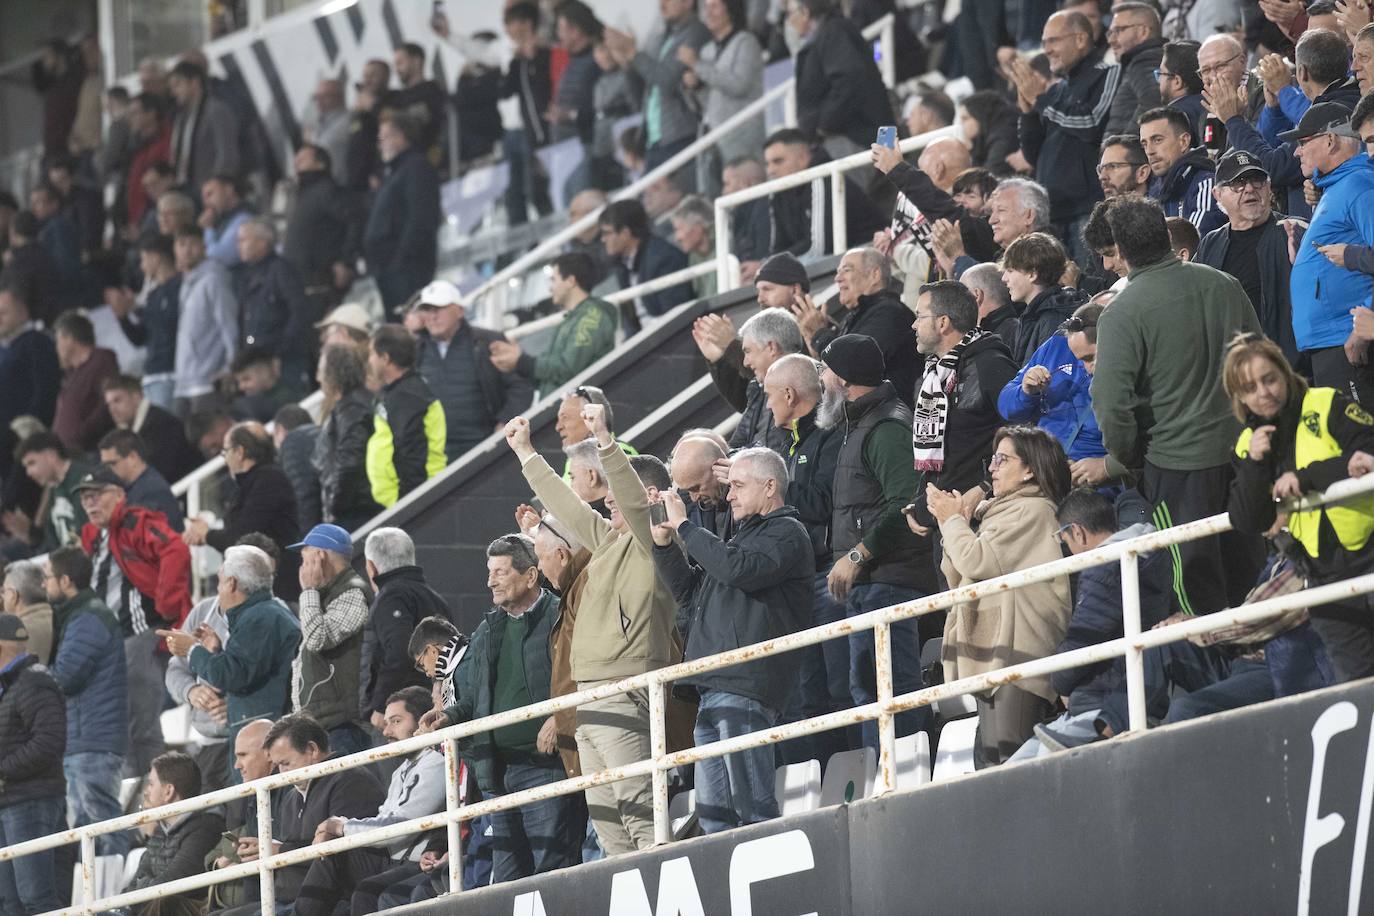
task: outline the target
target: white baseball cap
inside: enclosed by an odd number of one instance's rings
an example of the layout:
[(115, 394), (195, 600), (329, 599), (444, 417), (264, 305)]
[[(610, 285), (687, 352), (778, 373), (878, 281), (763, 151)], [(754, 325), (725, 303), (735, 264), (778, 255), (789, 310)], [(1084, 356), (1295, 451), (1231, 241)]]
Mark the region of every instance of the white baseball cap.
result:
[(459, 290), (453, 283), (443, 280), (437, 280), (428, 284), (421, 290), (416, 307), (444, 307), (464, 304)]
[(335, 324), (350, 328), (366, 334), (372, 331), (372, 322), (367, 312), (361, 305), (354, 303), (345, 303), (335, 308), (321, 321), (314, 326), (321, 329)]

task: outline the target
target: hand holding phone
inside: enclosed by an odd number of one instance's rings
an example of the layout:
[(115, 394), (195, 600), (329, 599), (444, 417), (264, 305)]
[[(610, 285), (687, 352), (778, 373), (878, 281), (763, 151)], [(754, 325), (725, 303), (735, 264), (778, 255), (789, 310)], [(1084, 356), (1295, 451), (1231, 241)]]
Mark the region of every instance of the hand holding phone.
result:
[(891, 125), (878, 127), (876, 142), (879, 146), (884, 146), (890, 149), (895, 149), (897, 141), (897, 127)]

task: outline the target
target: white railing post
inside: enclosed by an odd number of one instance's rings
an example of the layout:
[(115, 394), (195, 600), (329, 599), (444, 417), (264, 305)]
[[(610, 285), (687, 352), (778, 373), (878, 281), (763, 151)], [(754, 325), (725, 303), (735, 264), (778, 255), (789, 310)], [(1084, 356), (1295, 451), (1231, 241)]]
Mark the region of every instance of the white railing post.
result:
[(261, 909), (263, 916), (276, 916), (274, 875), (271, 867), (272, 849), (272, 822), (271, 791), (260, 786), (255, 789), (257, 817), (258, 857)]
[(731, 212), (717, 202), (714, 207), (715, 227), (715, 248), (717, 275), (717, 292), (724, 292), (734, 287), (728, 285), (729, 277), (726, 262), (730, 255), (731, 235)]
[(446, 826), (448, 853), (449, 894), (456, 894), (462, 890), (463, 859), (461, 845), (461, 821), (459, 817), (461, 806), (461, 787), (459, 782), (461, 770), (461, 760), (456, 738), (444, 741), (446, 805), (448, 820)]
[(842, 253), (848, 249), (849, 243), (847, 236), (846, 203), (846, 196), (847, 182), (843, 171), (836, 169), (831, 174), (831, 189), (832, 251), (829, 253)]
[(82, 835), (80, 842), (83, 902), (88, 905), (92, 904), (98, 897), (96, 890), (96, 879), (97, 861), (94, 835), (88, 833)]
[(727, 272), (726, 277), (728, 282), (724, 286), (718, 285), (717, 289), (719, 293), (740, 288), (742, 285), (742, 278), (741, 261), (734, 255), (732, 254), (727, 256)]
[(875, 668), (879, 710), (878, 723), (879, 746), (877, 780), (874, 791), (877, 796), (896, 790), (895, 729), (895, 718), (890, 708), (894, 693), (891, 644), (891, 624), (880, 620), (874, 627)]
[(789, 127), (795, 127), (798, 122), (798, 112), (796, 82), (794, 78), (787, 82), (788, 88), (784, 95), (784, 126)]
[(650, 721), (651, 755), (655, 761), (652, 776), (653, 811), (655, 842), (658, 846), (672, 841), (672, 828), (668, 808), (667, 772), (660, 764), (661, 758), (667, 754), (666, 739), (666, 686), (664, 682), (655, 678), (648, 684)]
[(1135, 643), (1141, 632), (1138, 554), (1131, 550), (1120, 557), (1121, 573), (1123, 620), (1123, 630), (1127, 645), (1125, 656), (1128, 704), (1128, 726), (1131, 731), (1144, 731), (1147, 725), (1145, 694), (1143, 672), (1143, 652)]
[[(186, 509), (185, 516), (187, 520), (198, 518), (201, 510), (201, 479), (194, 479), (186, 492)], [(199, 601), (203, 596), (202, 577), (199, 573), (198, 565), (196, 561), (203, 554), (205, 547), (192, 548), (191, 579), (191, 596), (193, 601)]]
[(894, 14), (887, 14), (882, 21), (882, 26), (879, 38), (880, 56), (879, 68), (885, 85), (890, 89), (896, 85), (895, 53), (895, 21)]

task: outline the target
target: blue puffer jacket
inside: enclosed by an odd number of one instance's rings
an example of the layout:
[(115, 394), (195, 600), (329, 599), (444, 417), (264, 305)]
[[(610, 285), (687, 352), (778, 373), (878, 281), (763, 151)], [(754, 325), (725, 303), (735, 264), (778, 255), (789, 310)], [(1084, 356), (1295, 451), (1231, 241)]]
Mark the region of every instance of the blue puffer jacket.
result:
[(122, 633), (115, 617), (89, 588), (66, 600), (53, 602), (56, 657), (51, 670), (66, 697), (67, 733), (65, 755), (90, 752), (105, 752), (123, 755), (127, 752), (128, 718), (127, 675)]
[(1343, 345), (1352, 330), (1353, 322), (1348, 310), (1356, 306), (1369, 305), (1374, 278), (1365, 273), (1335, 266), (1317, 249), (1317, 245), (1338, 244), (1374, 245), (1374, 165), (1363, 150), (1327, 174), (1317, 174), (1313, 180), (1322, 193), (1293, 265), (1290, 280), (1294, 334), (1298, 348), (1305, 351)]
[[(1005, 419), (1014, 423), (1033, 423), (1056, 436), (1071, 460), (1102, 457), (1106, 452), (1091, 404), (1090, 386), (1093, 377), (1073, 354), (1063, 333), (1055, 333), (1037, 348), (1015, 377), (1003, 387), (998, 399), (998, 411)], [(1038, 395), (1026, 395), (1021, 386), (1025, 374), (1032, 366), (1043, 366), (1051, 371), (1050, 384)]]
[[(1120, 563), (1110, 562), (1079, 573), (1074, 607), (1066, 635), (1055, 651), (1059, 653), (1105, 642), (1124, 636)], [(1056, 693), (1069, 698), (1068, 713), (1074, 715), (1101, 708), (1112, 694), (1124, 689), (1125, 671), (1123, 658), (1056, 672), (1051, 675), (1051, 684)], [(1147, 630), (1175, 611), (1172, 585), (1172, 568), (1168, 551), (1157, 551), (1139, 557), (1139, 575), (1142, 630)], [(1155, 527), (1147, 524), (1135, 524), (1114, 534), (1105, 543), (1110, 544), (1153, 532)]]

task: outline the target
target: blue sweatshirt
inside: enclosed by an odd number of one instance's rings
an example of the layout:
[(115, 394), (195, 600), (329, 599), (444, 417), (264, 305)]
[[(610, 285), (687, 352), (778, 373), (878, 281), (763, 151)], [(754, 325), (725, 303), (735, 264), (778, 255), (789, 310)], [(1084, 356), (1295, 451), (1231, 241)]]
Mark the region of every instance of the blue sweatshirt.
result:
[(1316, 174), (1313, 180), (1322, 193), (1293, 265), (1290, 281), (1294, 335), (1298, 349), (1306, 351), (1343, 345), (1352, 330), (1351, 307), (1369, 304), (1374, 285), (1374, 277), (1364, 273), (1335, 266), (1316, 247), (1328, 244), (1374, 245), (1374, 165), (1363, 150), (1328, 174)]
[[(1106, 450), (1091, 406), (1090, 385), (1093, 377), (1073, 354), (1063, 333), (1055, 333), (1040, 346), (1013, 379), (1004, 386), (998, 398), (998, 410), (1003, 417), (1013, 423), (1034, 423), (1054, 436), (1064, 446), (1070, 460), (1105, 456)], [(1051, 371), (1051, 383), (1037, 395), (1026, 395), (1021, 386), (1025, 374), (1032, 366), (1043, 366)]]

